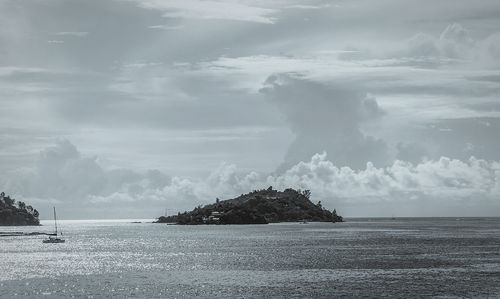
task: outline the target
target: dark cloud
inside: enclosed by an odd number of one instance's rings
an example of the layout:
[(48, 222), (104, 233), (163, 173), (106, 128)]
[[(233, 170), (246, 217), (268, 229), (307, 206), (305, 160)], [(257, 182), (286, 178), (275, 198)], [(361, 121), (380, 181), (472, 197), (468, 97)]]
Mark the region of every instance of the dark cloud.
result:
[(280, 111), (289, 123), (292, 130), (296, 137), (288, 149), (284, 163), (280, 166), (281, 170), (285, 169), (299, 162), (304, 161), (316, 153), (326, 151), (329, 155), (331, 161), (340, 166), (348, 166), (358, 169), (364, 168), (369, 161), (378, 165), (387, 163), (387, 147), (384, 141), (371, 136), (366, 136), (360, 129), (360, 123), (374, 121), (384, 114), (374, 98), (368, 97), (366, 93), (360, 92), (353, 86), (344, 86), (326, 85), (285, 75), (275, 75), (268, 78), (261, 92), (267, 95), (273, 104), (277, 105)]
[(4, 184), (3, 188), (6, 192), (26, 198), (42, 199), (44, 206), (39, 207), (43, 211), (47, 210), (49, 202), (53, 200), (62, 204), (66, 209), (73, 204), (76, 209), (72, 212), (74, 216), (78, 214), (78, 209), (87, 207), (92, 203), (88, 200), (94, 196), (109, 196), (117, 192), (127, 192), (132, 198), (144, 189), (153, 190), (162, 188), (170, 183), (170, 177), (156, 170), (150, 170), (145, 173), (140, 173), (127, 169), (104, 170), (99, 164), (96, 157), (83, 156), (74, 145), (65, 139), (60, 139), (55, 144), (40, 151), (34, 167), (29, 169), (13, 171), (8, 174), (8, 178)]

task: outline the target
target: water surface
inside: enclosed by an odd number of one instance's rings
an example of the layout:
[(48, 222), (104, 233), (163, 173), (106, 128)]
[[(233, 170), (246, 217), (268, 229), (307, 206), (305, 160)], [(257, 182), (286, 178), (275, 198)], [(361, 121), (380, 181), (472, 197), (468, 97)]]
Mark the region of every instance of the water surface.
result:
[[(78, 297), (82, 298), (117, 297), (220, 297), (224, 298), (293, 297), (327, 298), (338, 297), (500, 297), (500, 218), (416, 218), (410, 219), (350, 219), (345, 223), (329, 223), (211, 226), (182, 226), (124, 221), (60, 221), (66, 244), (44, 244), (41, 237), (0, 237), (0, 297)], [(48, 220), (42, 228), (24, 227), (1, 227), (0, 231), (49, 231), (53, 228)]]

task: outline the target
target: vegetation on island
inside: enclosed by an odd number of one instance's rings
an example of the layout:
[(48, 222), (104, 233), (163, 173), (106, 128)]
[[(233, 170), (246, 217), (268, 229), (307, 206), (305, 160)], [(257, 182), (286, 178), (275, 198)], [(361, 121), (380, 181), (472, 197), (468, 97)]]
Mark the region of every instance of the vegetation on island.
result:
[(283, 191), (274, 190), (271, 185), (268, 189), (256, 190), (232, 199), (224, 200), (220, 200), (217, 198), (215, 203), (197, 207), (193, 210), (189, 212), (179, 213), (176, 215), (159, 217), (157, 223), (172, 223), (184, 225), (211, 224), (264, 224), (280, 222), (296, 222), (300, 221), (321, 222), (343, 222), (343, 218), (337, 214), (336, 210), (330, 211), (324, 208), (319, 200), (315, 205), (310, 199), (311, 194), (310, 190), (302, 190), (286, 189)]
[(21, 201), (17, 201), (9, 196), (6, 196), (4, 192), (0, 192), (0, 225), (5, 226), (15, 226), (36, 225), (40, 225), (39, 218), (39, 212), (31, 206)]

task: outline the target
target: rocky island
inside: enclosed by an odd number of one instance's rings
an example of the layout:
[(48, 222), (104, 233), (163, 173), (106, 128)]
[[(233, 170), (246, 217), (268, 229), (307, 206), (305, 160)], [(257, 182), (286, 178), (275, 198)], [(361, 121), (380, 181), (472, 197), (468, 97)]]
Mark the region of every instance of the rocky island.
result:
[(342, 222), (343, 218), (336, 213), (336, 210), (330, 211), (323, 208), (320, 201), (315, 204), (310, 200), (311, 193), (310, 190), (303, 190), (286, 189), (283, 191), (279, 191), (269, 187), (268, 189), (258, 190), (240, 196), (232, 199), (224, 200), (216, 199), (215, 203), (203, 206), (199, 206), (190, 212), (186, 212), (171, 216), (160, 216), (157, 223), (173, 223), (183, 225), (216, 224), (264, 224), (280, 222), (295, 222), (299, 221), (322, 222)]
[(36, 225), (40, 225), (39, 218), (39, 212), (30, 205), (26, 205), (23, 201), (18, 201), (16, 207), (16, 200), (10, 197), (11, 196), (6, 196), (3, 191), (0, 195), (0, 226), (19, 226)]

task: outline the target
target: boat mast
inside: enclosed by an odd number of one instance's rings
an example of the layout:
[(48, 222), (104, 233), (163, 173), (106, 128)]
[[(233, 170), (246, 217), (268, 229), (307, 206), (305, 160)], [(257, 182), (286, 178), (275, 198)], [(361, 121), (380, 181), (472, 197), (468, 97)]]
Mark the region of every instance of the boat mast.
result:
[(57, 225), (56, 216), (56, 212), (55, 207), (53, 207), (54, 217), (55, 229), (55, 233), (57, 237)]

